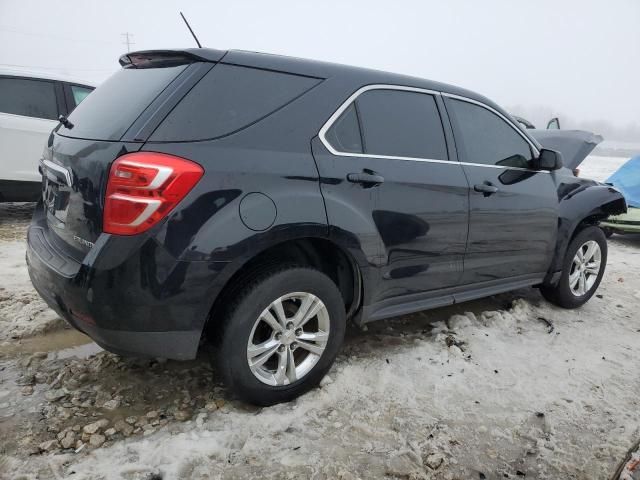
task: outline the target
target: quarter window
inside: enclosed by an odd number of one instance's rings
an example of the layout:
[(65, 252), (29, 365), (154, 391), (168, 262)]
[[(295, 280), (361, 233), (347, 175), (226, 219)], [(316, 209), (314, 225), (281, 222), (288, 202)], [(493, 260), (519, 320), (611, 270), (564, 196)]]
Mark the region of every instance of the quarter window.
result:
[(253, 68), (222, 64), (218, 64), (186, 95), (151, 136), (150, 141), (176, 141), (212, 139), (231, 134), (261, 120), (294, 100), (317, 84), (321, 80), (314, 78)]
[(514, 128), (497, 115), (485, 108), (468, 102), (453, 99), (446, 105), (451, 107), (457, 134), (456, 139), (456, 145), (462, 151), (465, 162), (482, 164), (524, 168), (530, 168), (529, 162), (532, 158), (531, 148), (524, 138), (516, 132)]
[(354, 153), (363, 153), (361, 134), (355, 106), (353, 102), (332, 125), (327, 132), (326, 137), (327, 141), (332, 145), (334, 149), (341, 152)]
[(17, 78), (0, 78), (0, 112), (38, 118), (55, 120), (58, 116), (58, 112), (54, 84), (48, 81)]

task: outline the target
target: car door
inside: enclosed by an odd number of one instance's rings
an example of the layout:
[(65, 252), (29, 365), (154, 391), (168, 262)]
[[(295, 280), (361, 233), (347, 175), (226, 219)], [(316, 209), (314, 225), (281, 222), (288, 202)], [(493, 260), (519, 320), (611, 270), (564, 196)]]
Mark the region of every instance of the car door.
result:
[(509, 279), (509, 281), (543, 278), (549, 266), (556, 242), (558, 215), (557, 208), (558, 202), (553, 173), (533, 169), (530, 161), (538, 154), (536, 146), (521, 133), (508, 118), (489, 106), (461, 97), (445, 96), (446, 108), (452, 122), (457, 150), (470, 184), (470, 216), (468, 245), (464, 261), (464, 273), (462, 284)]
[(0, 82), (0, 179), (27, 182), (41, 182), (41, 176), (38, 170), (38, 164), (50, 133), (57, 124), (57, 120), (59, 108), (55, 82), (44, 80), (7, 76), (2, 76)]
[(369, 303), (382, 302), (409, 297), (457, 285), (461, 277), (468, 227), (468, 183), (453, 151), (447, 148), (447, 139), (440, 112), (442, 105), (437, 93), (407, 87), (387, 86), (369, 86), (358, 91), (334, 115), (322, 129), (313, 149), (321, 179), (321, 186), (332, 236), (342, 235), (364, 252), (375, 279), (365, 290)]

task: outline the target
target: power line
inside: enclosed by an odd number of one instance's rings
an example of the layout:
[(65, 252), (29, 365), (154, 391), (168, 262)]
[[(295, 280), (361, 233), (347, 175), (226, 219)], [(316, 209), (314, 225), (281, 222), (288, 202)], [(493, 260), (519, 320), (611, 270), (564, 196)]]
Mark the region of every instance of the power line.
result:
[(9, 67), (29, 68), (43, 70), (64, 70), (87, 71), (97, 71), (95, 72), (107, 71), (112, 72), (118, 69), (118, 67), (114, 67), (113, 69), (98, 69), (88, 68), (66, 67), (50, 67), (29, 65), (13, 64), (4, 63), (0, 63), (0, 66)]
[(130, 46), (136, 43), (132, 41), (133, 34), (129, 33), (130, 32), (126, 32), (121, 34), (125, 39), (123, 43), (126, 44), (127, 48), (127, 52), (129, 52), (131, 51)]
[[(62, 36), (39, 33), (22, 31), (0, 25), (0, 32), (3, 32), (29, 36), (59, 40), (73, 42), (79, 41), (75, 38), (66, 37)], [(87, 39), (83, 39), (83, 42), (97, 43), (104, 44), (114, 44), (117, 42), (111, 41), (101, 40)]]

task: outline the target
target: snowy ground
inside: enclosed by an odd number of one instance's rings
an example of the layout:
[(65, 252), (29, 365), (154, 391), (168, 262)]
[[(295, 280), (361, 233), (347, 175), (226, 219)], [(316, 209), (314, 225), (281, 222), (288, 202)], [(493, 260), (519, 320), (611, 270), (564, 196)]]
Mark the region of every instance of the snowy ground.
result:
[[(152, 479), (197, 478), (403, 478), (464, 479), (483, 478), (608, 479), (628, 461), (631, 466), (636, 458), (628, 451), (640, 437), (640, 319), (637, 312), (640, 305), (640, 236), (614, 236), (610, 242), (609, 265), (597, 297), (577, 311), (564, 311), (545, 303), (536, 290), (528, 289), (369, 325), (368, 332), (350, 328), (342, 354), (322, 386), (290, 404), (258, 409), (236, 402), (217, 381), (205, 353), (195, 361), (187, 363), (124, 359), (102, 351), (77, 332), (60, 329), (60, 321), (41, 304), (29, 286), (25, 268), (23, 236), (30, 206), (0, 207), (0, 403), (0, 478)], [(581, 175), (603, 180), (620, 160), (601, 156), (584, 164)]]

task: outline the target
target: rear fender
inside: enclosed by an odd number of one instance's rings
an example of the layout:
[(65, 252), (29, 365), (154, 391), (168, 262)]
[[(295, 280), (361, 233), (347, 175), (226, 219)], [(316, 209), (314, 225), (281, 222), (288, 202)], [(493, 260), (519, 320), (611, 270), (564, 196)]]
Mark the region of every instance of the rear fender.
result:
[[(218, 264), (219, 269), (213, 276), (205, 297), (213, 300), (209, 308), (209, 312), (215, 314), (215, 305), (220, 296), (228, 294), (227, 287), (232, 284), (238, 284), (238, 276), (254, 260), (273, 248), (293, 241), (324, 240), (334, 245), (346, 258), (352, 267), (354, 286), (354, 300), (348, 314), (352, 316), (363, 302), (362, 292), (367, 290), (367, 285), (372, 281), (367, 265), (362, 263), (362, 255), (356, 256), (350, 246), (334, 238), (327, 237), (326, 232), (318, 228), (301, 227), (291, 227), (278, 232), (269, 231), (255, 236), (252, 241), (253, 247), (243, 255), (225, 264)], [(293, 258), (296, 253), (310, 254), (302, 245), (302, 250), (291, 251)], [(280, 263), (279, 256), (272, 260)], [(203, 320), (209, 320), (209, 316)], [(210, 318), (215, 322), (216, 318)]]
[(567, 247), (574, 236), (586, 225), (596, 225), (602, 220), (611, 215), (616, 215), (626, 212), (627, 208), (626, 202), (622, 194), (611, 186), (589, 181), (577, 184), (562, 184), (558, 190), (559, 201), (558, 232), (558, 238), (551, 265), (544, 283), (549, 284), (554, 284), (558, 276), (553, 274), (561, 270)]

